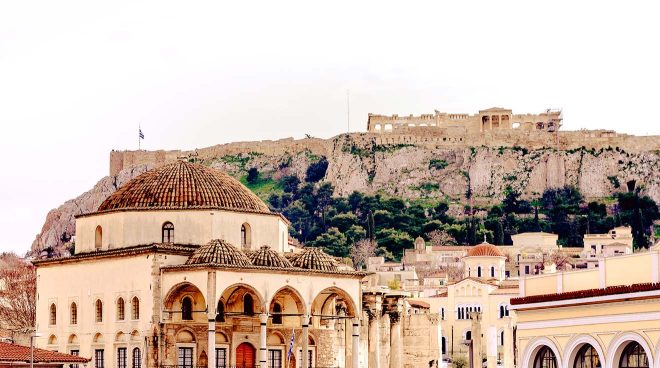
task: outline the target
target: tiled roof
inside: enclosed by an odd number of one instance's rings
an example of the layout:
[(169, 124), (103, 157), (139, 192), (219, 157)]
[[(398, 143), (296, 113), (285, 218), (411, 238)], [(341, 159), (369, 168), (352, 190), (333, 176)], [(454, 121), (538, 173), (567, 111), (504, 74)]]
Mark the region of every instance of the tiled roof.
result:
[(487, 243), (483, 243), (473, 247), (468, 251), (467, 256), (476, 256), (485, 257), (483, 256), (492, 257), (504, 257), (504, 254), (495, 246), (491, 244)]
[(225, 265), (248, 266), (253, 265), (247, 255), (228, 242), (220, 239), (215, 239), (195, 250), (186, 262), (187, 265), (196, 264), (212, 264)]
[(423, 308), (427, 309), (430, 308), (430, 304), (426, 302), (417, 300), (408, 300), (408, 303), (413, 307)]
[[(91, 360), (83, 357), (60, 353), (42, 349), (34, 348), (34, 363), (86, 363)], [(0, 342), (0, 362), (29, 362), (31, 359), (31, 351), (30, 347), (22, 346), (8, 343)]]
[(306, 247), (292, 262), (292, 266), (304, 269), (327, 271), (337, 271), (338, 269), (336, 262), (334, 259), (325, 253), (319, 248), (310, 247)]
[(456, 246), (444, 245), (442, 246), (432, 246), (432, 250), (435, 251), (467, 251), (473, 247), (467, 246)]
[(575, 291), (560, 293), (535, 295), (511, 299), (511, 304), (513, 305), (528, 304), (575, 299), (603, 296), (641, 292), (660, 290), (660, 283), (642, 283), (623, 286), (613, 286), (605, 288), (579, 290)]
[(256, 195), (237, 180), (225, 173), (199, 164), (177, 161), (144, 173), (126, 183), (104, 201), (99, 207), (97, 212), (104, 212), (122, 210), (173, 209), (223, 209), (272, 214), (267, 205)]
[(280, 267), (284, 268), (288, 267), (292, 267), (291, 262), (281, 254), (273, 250), (268, 246), (262, 246), (258, 251), (252, 252), (248, 256), (253, 265), (257, 266), (276, 267)]
[(75, 254), (74, 256), (54, 258), (34, 260), (31, 262), (38, 266), (48, 264), (74, 262), (84, 260), (91, 260), (112, 257), (118, 257), (129, 256), (153, 252), (188, 255), (192, 253), (199, 246), (193, 245), (162, 243), (156, 243), (105, 250), (97, 250)]

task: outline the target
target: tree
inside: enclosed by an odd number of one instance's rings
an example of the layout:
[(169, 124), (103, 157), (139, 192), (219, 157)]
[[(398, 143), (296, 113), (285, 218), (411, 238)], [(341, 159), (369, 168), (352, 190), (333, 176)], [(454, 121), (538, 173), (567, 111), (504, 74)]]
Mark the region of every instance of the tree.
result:
[(347, 257), (349, 254), (349, 250), (347, 244), (347, 237), (336, 228), (331, 228), (326, 232), (321, 234), (310, 244), (316, 247), (323, 247), (325, 251), (329, 254), (333, 256), (340, 257)]
[(362, 269), (362, 267), (366, 265), (368, 258), (375, 256), (377, 246), (375, 242), (367, 239), (364, 239), (357, 242), (351, 247), (350, 252), (350, 256), (356, 269)]
[(247, 179), (246, 179), (249, 184), (256, 184), (259, 178), (259, 173), (257, 169), (253, 167), (248, 170), (248, 172)]
[(300, 184), (300, 180), (297, 176), (293, 175), (288, 175), (290, 176), (285, 176), (280, 179), (280, 183), (285, 193), (296, 193)]
[(402, 231), (390, 228), (380, 230), (377, 232), (377, 242), (380, 247), (383, 247), (393, 253), (395, 257), (400, 258), (403, 254), (403, 250), (407, 248), (412, 248), (413, 242), (413, 238), (408, 234)]
[(426, 234), (432, 246), (456, 245), (457, 243), (455, 238), (447, 232), (443, 230), (434, 230)]
[(35, 325), (36, 307), (36, 271), (33, 265), (20, 259), (12, 254), (4, 254), (0, 256), (0, 328), (6, 329), (14, 332), (25, 333), (32, 331)]
[(327, 170), (328, 164), (327, 158), (323, 157), (318, 161), (314, 163), (310, 164), (306, 172), (305, 180), (310, 183), (314, 183), (319, 181), (324, 178)]

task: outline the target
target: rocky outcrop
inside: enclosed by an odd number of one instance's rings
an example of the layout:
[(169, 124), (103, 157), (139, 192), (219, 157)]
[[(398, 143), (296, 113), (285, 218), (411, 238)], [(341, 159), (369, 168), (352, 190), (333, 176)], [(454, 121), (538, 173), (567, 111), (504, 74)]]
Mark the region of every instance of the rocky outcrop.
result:
[(424, 198), (444, 199), (460, 205), (469, 189), (475, 204), (492, 204), (501, 200), (507, 187), (520, 192), (524, 198), (533, 198), (542, 194), (545, 189), (570, 185), (578, 187), (587, 200), (611, 196), (614, 192), (627, 190), (628, 182), (660, 203), (660, 153), (656, 151), (630, 153), (616, 147), (604, 147), (597, 150), (582, 148), (563, 150), (544, 148), (534, 150), (518, 147), (452, 147), (404, 143), (386, 144), (362, 134), (340, 135), (328, 140), (313, 139), (296, 141), (286, 140), (271, 142), (267, 145), (242, 143), (239, 150), (235, 144), (203, 149), (193, 154), (178, 151), (170, 156), (150, 153), (129, 152), (132, 161), (141, 163), (124, 169), (116, 175), (104, 178), (91, 190), (49, 212), (42, 230), (31, 249), (38, 250), (48, 247), (59, 247), (75, 232), (74, 215), (94, 211), (103, 200), (126, 181), (150, 168), (187, 155), (202, 163), (228, 172), (238, 177), (244, 176), (249, 168), (256, 167), (263, 176), (276, 180), (285, 175), (296, 175), (304, 182), (307, 166), (325, 156), (329, 164), (324, 180), (335, 186), (335, 195), (346, 196), (355, 191), (396, 196), (409, 199)]

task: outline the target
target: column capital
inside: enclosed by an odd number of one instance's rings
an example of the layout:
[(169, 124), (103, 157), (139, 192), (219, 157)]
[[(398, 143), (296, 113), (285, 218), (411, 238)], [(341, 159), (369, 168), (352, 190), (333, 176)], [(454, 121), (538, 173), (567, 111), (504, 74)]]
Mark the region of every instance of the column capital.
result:
[(267, 323), (268, 318), (268, 314), (266, 313), (262, 313), (259, 315), (260, 321), (262, 324)]
[(399, 311), (389, 311), (388, 314), (390, 319), (390, 323), (393, 324), (398, 324), (400, 321), (401, 316), (401, 312)]

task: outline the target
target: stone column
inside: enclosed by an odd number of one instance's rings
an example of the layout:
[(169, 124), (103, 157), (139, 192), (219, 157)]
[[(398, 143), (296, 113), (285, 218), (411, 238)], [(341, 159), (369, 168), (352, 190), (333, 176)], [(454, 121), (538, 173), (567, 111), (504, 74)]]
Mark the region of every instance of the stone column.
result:
[(487, 341), (487, 368), (496, 368), (497, 364), (497, 330), (495, 326), (490, 326), (488, 327), (486, 343)]
[(473, 368), (482, 368), (482, 344), (481, 321), (481, 312), (471, 312), (470, 317), (472, 321), (471, 326), (472, 346), (473, 346), (471, 359)]
[(301, 368), (307, 368), (309, 365), (308, 358), (308, 354), (309, 332), (308, 332), (310, 316), (308, 315), (303, 315), (302, 328), (302, 343), (301, 364)]
[(380, 302), (377, 299), (375, 310), (369, 310), (369, 329), (368, 340), (369, 352), (368, 350), (369, 361), (368, 368), (380, 368), (380, 325), (381, 309), (379, 307)]
[(344, 313), (340, 312), (340, 316), (344, 317), (343, 318), (344, 330), (344, 364), (345, 368), (352, 368), (352, 343), (351, 345), (352, 325), (351, 321), (348, 317), (344, 311)]
[(390, 320), (390, 368), (402, 368), (402, 354), (401, 327), (400, 323), (401, 311), (399, 310), (388, 312)]
[(215, 368), (215, 327), (216, 305), (216, 271), (209, 271), (207, 277), (207, 310), (208, 324), (207, 357), (208, 358), (207, 365), (208, 368)]
[(259, 367), (267, 367), (267, 329), (268, 313), (260, 313), (260, 337), (259, 360)]
[(352, 364), (353, 368), (359, 368), (359, 356), (360, 322), (359, 318), (354, 318), (353, 321), (352, 345)]
[(511, 317), (504, 317), (507, 319), (507, 323), (504, 329), (503, 354), (503, 368), (514, 368), (514, 345), (513, 332), (512, 321)]

